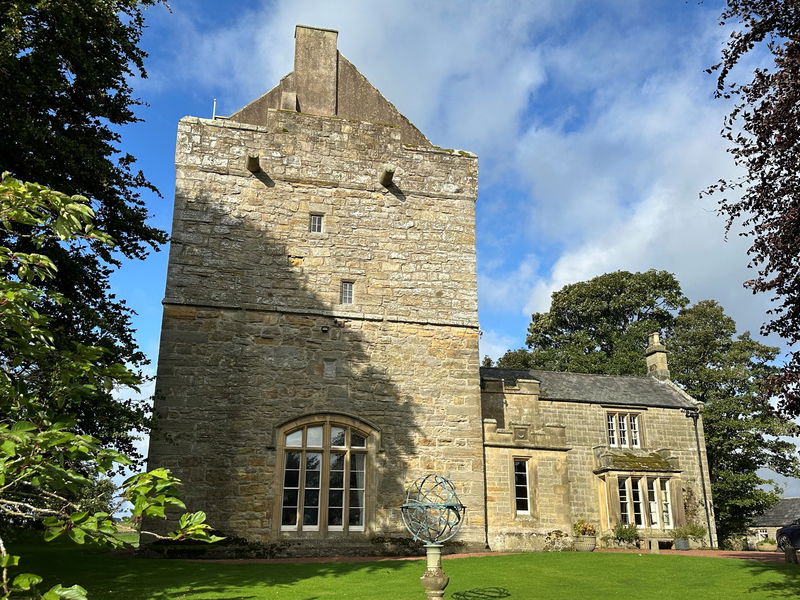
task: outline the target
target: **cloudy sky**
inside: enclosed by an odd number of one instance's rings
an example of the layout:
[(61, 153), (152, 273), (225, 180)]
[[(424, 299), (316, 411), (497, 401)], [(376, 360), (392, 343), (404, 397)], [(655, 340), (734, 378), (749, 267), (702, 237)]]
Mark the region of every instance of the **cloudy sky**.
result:
[[(615, 270), (665, 269), (676, 274), (690, 300), (717, 299), (745, 330), (757, 332), (767, 308), (766, 298), (752, 295), (741, 286), (748, 277), (745, 241), (734, 233), (725, 238), (723, 219), (716, 214), (716, 199), (699, 197), (699, 192), (719, 178), (737, 174), (718, 132), (729, 106), (713, 97), (715, 79), (704, 70), (716, 62), (727, 34), (718, 24), (719, 0), (538, 0), (526, 2), (395, 0), (391, 2), (291, 0), (236, 2), (173, 0), (170, 13), (163, 6), (150, 10), (143, 46), (150, 54), (147, 79), (133, 82), (137, 95), (150, 105), (138, 110), (144, 122), (124, 129), (124, 148), (139, 158), (140, 166), (165, 196), (149, 198), (154, 224), (169, 230), (172, 209), (174, 140), (178, 118), (187, 115), (211, 117), (213, 98), (218, 98), (218, 114), (229, 114), (274, 86), (292, 68), (294, 25), (306, 24), (339, 30), (339, 50), (436, 145), (473, 151), (480, 157), (480, 187), (477, 208), (477, 242), (482, 353), (496, 357), (523, 344), (531, 312), (547, 310), (551, 293), (564, 285)], [(115, 279), (116, 290), (140, 313), (135, 323), (143, 350), (156, 359), (167, 255), (161, 251), (143, 263), (127, 265)]]

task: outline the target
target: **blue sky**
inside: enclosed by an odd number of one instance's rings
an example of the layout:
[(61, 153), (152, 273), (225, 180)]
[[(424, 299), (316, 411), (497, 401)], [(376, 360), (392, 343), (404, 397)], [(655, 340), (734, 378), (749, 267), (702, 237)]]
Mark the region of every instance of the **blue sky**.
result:
[[(721, 302), (743, 330), (757, 332), (768, 306), (766, 297), (753, 295), (741, 286), (748, 277), (745, 241), (734, 233), (726, 239), (714, 198), (699, 199), (698, 192), (720, 177), (737, 174), (718, 132), (729, 106), (713, 97), (715, 79), (703, 71), (717, 60), (727, 33), (717, 25), (722, 3), (666, 0), (538, 0), (534, 2), (480, 2), (276, 0), (228, 3), (184, 0), (150, 10), (142, 46), (149, 52), (148, 79), (133, 81), (136, 95), (149, 104), (137, 110), (143, 122), (123, 129), (123, 149), (139, 158), (139, 166), (160, 189), (165, 198), (146, 197), (156, 226), (170, 230), (174, 181), (173, 157), (177, 120), (186, 115), (211, 117), (213, 97), (218, 99), (218, 114), (229, 114), (274, 86), (292, 68), (294, 24), (306, 24), (339, 30), (339, 50), (437, 145), (474, 151), (480, 158), (477, 234), (481, 351), (496, 358), (508, 348), (522, 347), (531, 312), (547, 310), (550, 294), (564, 285), (615, 270), (665, 269), (675, 273), (693, 302), (710, 297)], [(167, 248), (141, 263), (127, 263), (114, 280), (114, 288), (138, 313), (135, 323), (141, 347), (156, 362), (166, 268)]]

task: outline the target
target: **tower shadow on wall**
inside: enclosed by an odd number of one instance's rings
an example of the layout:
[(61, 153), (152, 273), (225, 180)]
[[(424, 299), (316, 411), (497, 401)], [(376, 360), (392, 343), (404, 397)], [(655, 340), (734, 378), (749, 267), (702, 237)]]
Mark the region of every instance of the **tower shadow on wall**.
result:
[[(183, 496), (189, 511), (204, 510), (213, 527), (239, 542), (254, 543), (248, 552), (261, 556), (330, 554), (332, 546), (340, 553), (406, 553), (417, 550), (402, 526), (399, 510), (410, 470), (425, 469), (425, 457), (415, 452), (421, 433), (412, 397), (402, 393), (394, 378), (407, 376), (414, 351), (398, 333), (398, 324), (363, 320), (331, 315), (334, 305), (321, 297), (312, 249), (328, 243), (332, 252), (366, 252), (356, 240), (331, 239), (313, 241), (305, 254), (287, 246), (280, 233), (289, 225), (279, 216), (261, 215), (258, 197), (266, 189), (285, 195), (289, 204), (294, 193), (293, 184), (268, 177), (238, 177), (220, 173), (212, 176), (228, 193), (218, 195), (202, 188), (183, 191), (185, 207), (177, 210), (170, 254), (170, 288), (166, 297), (153, 432), (151, 436), (151, 467), (166, 465), (184, 482)], [(293, 539), (281, 534), (275, 520), (279, 501), (278, 426), (311, 414), (350, 416), (374, 427), (381, 441), (369, 471), (367, 504), (377, 536), (373, 532), (349, 537), (340, 534), (299, 532)], [(413, 369), (415, 378), (427, 367), (421, 364)], [(386, 197), (398, 200), (396, 193), (382, 193)]]

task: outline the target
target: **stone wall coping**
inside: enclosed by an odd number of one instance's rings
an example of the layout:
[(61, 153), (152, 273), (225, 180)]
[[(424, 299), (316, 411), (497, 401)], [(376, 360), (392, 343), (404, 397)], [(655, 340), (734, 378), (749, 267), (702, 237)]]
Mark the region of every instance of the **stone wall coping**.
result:
[[(245, 123), (231, 120), (226, 117), (219, 117), (211, 119), (187, 115), (180, 119), (179, 123), (192, 123), (225, 128), (254, 131), (268, 133), (272, 131), (269, 126)], [(398, 129), (399, 125), (387, 123), (380, 123), (349, 119), (337, 116), (316, 115), (280, 109), (268, 108), (267, 113), (284, 113), (305, 118), (330, 119), (391, 129)], [(458, 149), (453, 149), (436, 146), (423, 146), (412, 144), (402, 144), (403, 150), (436, 154), (456, 155), (471, 159), (478, 159), (477, 155), (469, 151)]]
[(237, 311), (241, 310), (248, 311), (287, 313), (303, 315), (339, 318), (350, 320), (381, 321), (396, 323), (458, 327), (473, 329), (479, 329), (478, 321), (462, 320), (443, 321), (437, 320), (415, 319), (386, 315), (335, 310), (317, 309), (319, 310), (297, 309), (289, 307), (247, 303), (240, 305), (232, 305), (220, 302), (206, 301), (202, 303), (186, 302), (176, 298), (165, 297), (162, 301), (162, 305), (189, 306), (200, 308), (219, 308)]

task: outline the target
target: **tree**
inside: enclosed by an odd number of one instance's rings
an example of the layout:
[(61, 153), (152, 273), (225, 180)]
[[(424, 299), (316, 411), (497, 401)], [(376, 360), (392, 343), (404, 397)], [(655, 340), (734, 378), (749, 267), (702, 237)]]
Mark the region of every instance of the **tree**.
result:
[(500, 367), (513, 368), (517, 367), (595, 373), (642, 375), (647, 372), (642, 358), (648, 334), (654, 331), (668, 330), (673, 320), (672, 312), (689, 303), (673, 274), (663, 271), (651, 270), (643, 273), (633, 273), (622, 271), (601, 275), (591, 280), (568, 285), (553, 294), (550, 312), (533, 314), (526, 341), (529, 351), (521, 350), (508, 353), (497, 362)]
[(648, 333), (662, 330), (669, 353), (672, 380), (704, 404), (703, 415), (711, 481), (719, 539), (745, 532), (752, 518), (776, 502), (779, 497), (777, 489), (765, 490), (772, 482), (757, 475), (759, 469), (770, 468), (785, 476), (800, 476), (800, 463), (795, 446), (780, 437), (798, 435), (800, 428), (790, 420), (777, 413), (770, 404), (766, 383), (778, 369), (773, 365), (779, 350), (754, 341), (747, 332), (736, 337), (736, 324), (715, 301), (705, 300), (690, 307), (676, 279), (669, 273), (650, 271), (644, 273), (612, 273), (567, 286), (554, 294), (550, 312), (533, 314), (528, 339), (529, 350), (508, 351), (498, 362), (498, 366), (509, 368), (535, 368), (622, 375), (645, 375), (644, 351)]
[[(44, 525), (46, 541), (65, 535), (78, 544), (90, 541), (120, 546), (112, 511), (95, 505), (108, 493), (105, 485), (94, 486), (95, 494), (85, 493), (94, 487), (89, 473), (108, 474), (115, 466), (132, 464), (128, 456), (102, 446), (101, 442), (88, 434), (75, 433), (75, 419), (67, 411), (77, 398), (121, 384), (135, 385), (139, 379), (122, 364), (110, 364), (104, 359), (107, 349), (101, 346), (87, 346), (79, 341), (55, 346), (50, 317), (38, 309), (44, 299), (54, 304), (69, 304), (67, 299), (40, 284), (57, 276), (57, 265), (45, 251), (56, 242), (79, 253), (91, 252), (89, 241), (112, 245), (111, 237), (92, 226), (93, 212), (84, 198), (55, 192), (41, 185), (21, 182), (5, 175), (0, 182), (0, 228), (12, 239), (24, 236), (36, 252), (24, 253), (0, 245), (0, 265), (4, 275), (0, 283), (0, 408), (0, 522), (34, 520)], [(135, 522), (147, 517), (164, 517), (168, 507), (184, 507), (176, 495), (179, 482), (165, 468), (132, 476), (124, 482), (116, 505), (130, 501)], [(11, 554), (0, 536), (0, 600), (24, 595), (29, 598), (43, 578), (32, 573), (9, 574), (9, 569), (18, 566), (21, 557)], [(178, 529), (169, 536), (174, 539), (192, 538), (210, 542), (221, 538), (210, 535), (202, 511), (181, 516)], [(51, 363), (49, 395), (46, 402), (38, 395), (39, 385), (29, 385), (29, 378), (45, 361)], [(76, 585), (66, 589), (58, 583), (42, 596), (46, 600), (86, 598), (85, 589)]]
[(703, 417), (718, 536), (722, 540), (745, 532), (754, 516), (769, 508), (780, 498), (781, 490), (756, 473), (759, 469), (768, 468), (787, 476), (800, 477), (800, 463), (795, 445), (781, 438), (800, 434), (800, 426), (778, 414), (771, 404), (769, 394), (765, 392), (766, 383), (778, 369), (774, 364), (779, 349), (754, 341), (747, 332), (736, 337), (736, 324), (716, 301), (706, 300), (682, 310), (675, 320), (668, 343), (671, 354), (670, 367), (673, 379), (691, 395), (704, 403)]
[[(717, 97), (737, 100), (724, 123), (721, 135), (731, 143), (729, 151), (746, 173), (741, 178), (720, 180), (703, 193), (721, 193), (720, 210), (727, 218), (727, 232), (741, 219), (743, 235), (751, 238), (749, 267), (756, 269), (756, 276), (744, 284), (755, 292), (767, 292), (779, 304), (768, 312), (773, 316), (762, 328), (762, 334), (776, 333), (794, 348), (783, 370), (771, 377), (771, 389), (779, 398), (781, 408), (790, 414), (800, 415), (800, 311), (800, 261), (797, 250), (800, 246), (800, 171), (797, 167), (800, 162), (800, 13), (796, 0), (727, 0), (727, 7), (721, 15), (721, 24), (738, 23), (723, 51), (721, 62), (708, 70), (717, 73)], [(732, 81), (739, 71), (735, 69), (748, 53), (757, 48), (766, 50), (773, 59), (773, 66), (754, 69), (751, 80), (742, 83)]]
[[(41, 287), (56, 294), (39, 296), (37, 310), (48, 313), (53, 346), (67, 350), (74, 341), (105, 350), (98, 360), (109, 366), (122, 363), (139, 372), (147, 361), (135, 344), (130, 309), (110, 292), (109, 277), (122, 258), (141, 258), (166, 240), (166, 233), (147, 225), (147, 210), (140, 194), (144, 190), (157, 191), (134, 167), (134, 157), (119, 153), (120, 127), (138, 120), (133, 111), (140, 102), (133, 97), (129, 79), (146, 76), (143, 63), (146, 53), (138, 47), (144, 25), (144, 11), (161, 0), (64, 0), (57, 2), (13, 0), (4, 2), (0, 11), (0, 102), (5, 116), (0, 121), (0, 170), (9, 171), (19, 180), (34, 181), (72, 196), (78, 194), (91, 200), (97, 226), (116, 240), (113, 248), (96, 239), (85, 240), (94, 252), (81, 252), (50, 239), (41, 242), (61, 276), (40, 282)], [(69, 412), (75, 416), (76, 429), (129, 454), (135, 454), (131, 430), (144, 429), (149, 411), (144, 403), (116, 400), (110, 391), (100, 388), (70, 400)], [(36, 387), (43, 401), (51, 401), (59, 378), (48, 366), (40, 363), (38, 372), (28, 374), (28, 385)], [(0, 232), (0, 245), (21, 253), (32, 253), (31, 241), (20, 228)], [(53, 300), (59, 296), (71, 301), (66, 305)]]

